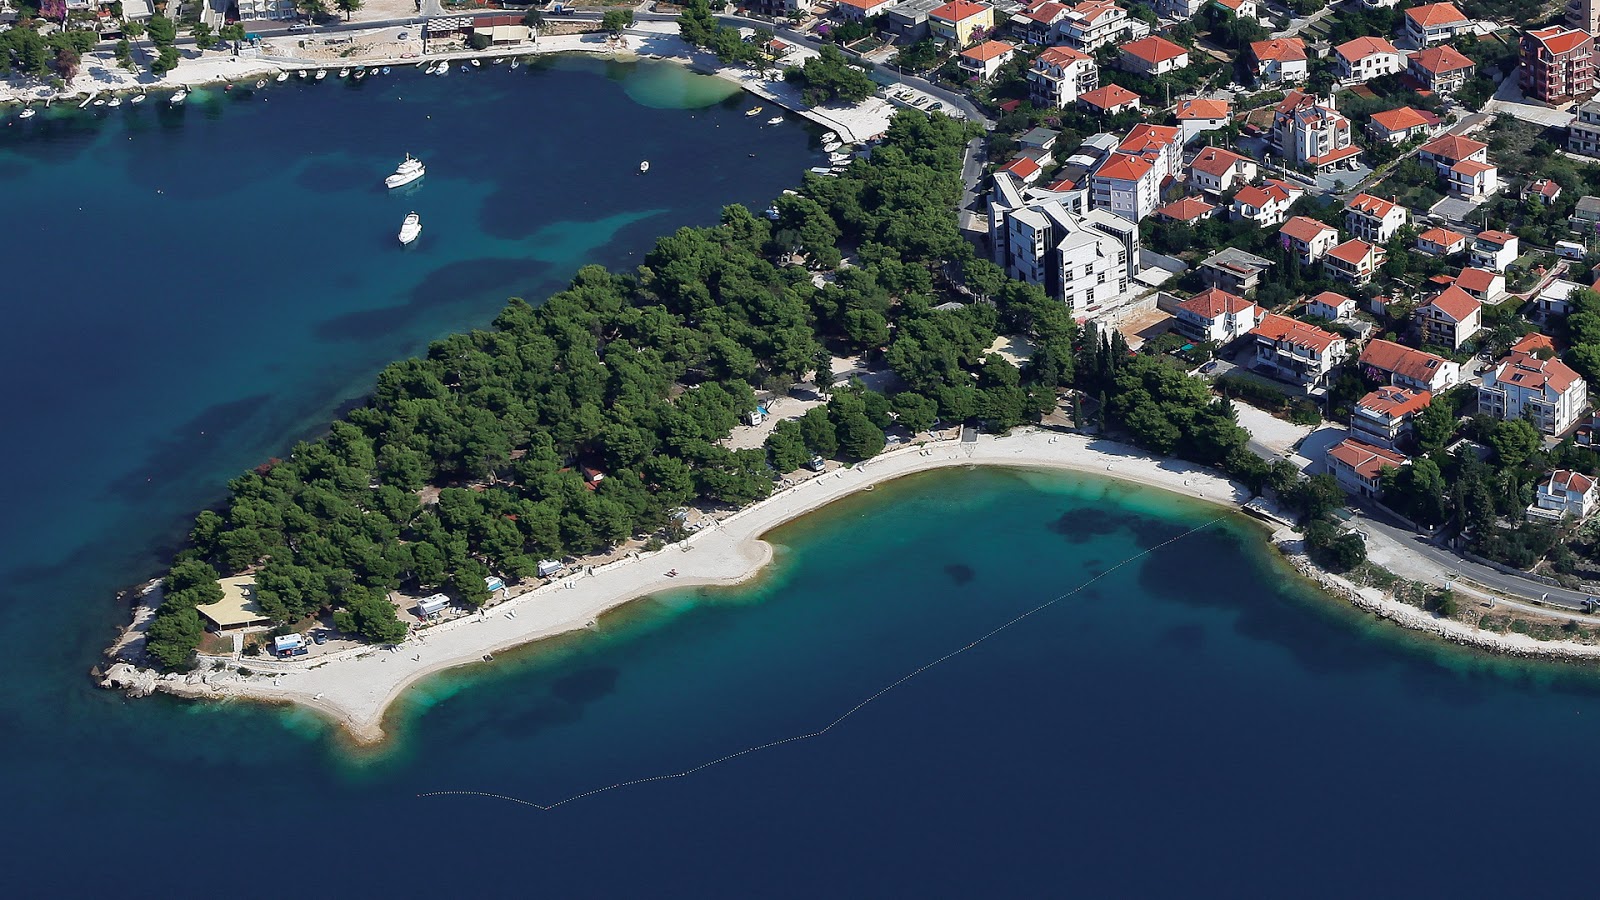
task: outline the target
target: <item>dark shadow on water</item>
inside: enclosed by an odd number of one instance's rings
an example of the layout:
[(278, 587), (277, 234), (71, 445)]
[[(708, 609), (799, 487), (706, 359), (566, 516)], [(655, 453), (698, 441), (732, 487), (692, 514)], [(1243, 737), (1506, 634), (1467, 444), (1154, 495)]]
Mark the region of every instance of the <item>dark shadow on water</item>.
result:
[(1163, 631), (1158, 638), (1158, 645), (1164, 648), (1192, 652), (1197, 652), (1203, 649), (1207, 641), (1207, 637), (1204, 627), (1198, 624), (1185, 624), (1171, 627)]
[[(478, 259), (453, 263), (432, 272), (411, 292), (410, 299), (402, 305), (355, 312), (329, 319), (317, 326), (315, 333), (319, 339), (330, 342), (362, 341), (403, 330), (432, 308), (499, 293), (507, 298), (517, 295), (513, 285), (537, 284), (539, 274), (548, 267), (536, 262), (507, 259)], [(526, 291), (529, 296), (542, 297), (544, 291)]]
[(1051, 532), (1066, 538), (1073, 543), (1087, 543), (1095, 538), (1114, 534), (1120, 526), (1110, 517), (1095, 514), (1087, 508), (1077, 508), (1066, 511), (1046, 526)]
[(582, 705), (597, 701), (615, 692), (620, 676), (620, 669), (609, 666), (584, 669), (559, 678), (551, 686), (551, 693), (555, 698), (570, 704)]
[(172, 482), (189, 474), (196, 456), (203, 455), (207, 445), (220, 445), (225, 437), (254, 419), (273, 398), (268, 394), (258, 394), (238, 400), (213, 405), (180, 426), (141, 461), (130, 468), (126, 477), (115, 483), (111, 490), (112, 495), (128, 498), (153, 496), (169, 490)]
[(972, 582), (976, 576), (973, 568), (964, 564), (954, 563), (944, 566), (944, 570), (955, 585), (966, 585)]

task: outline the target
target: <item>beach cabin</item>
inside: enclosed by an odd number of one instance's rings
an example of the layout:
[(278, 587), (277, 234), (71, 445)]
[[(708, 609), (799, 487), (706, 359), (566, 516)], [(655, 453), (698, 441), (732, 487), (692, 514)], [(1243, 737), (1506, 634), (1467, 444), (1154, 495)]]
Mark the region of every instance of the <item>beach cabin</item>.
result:
[(419, 619), (427, 620), (434, 617), (449, 607), (449, 598), (440, 592), (418, 600), (415, 608)]
[(274, 654), (281, 658), (287, 658), (292, 656), (305, 655), (308, 651), (304, 638), (298, 633), (274, 637), (273, 648)]
[(565, 567), (563, 563), (557, 561), (547, 560), (541, 560), (537, 565), (536, 570), (538, 577), (545, 578), (550, 577), (561, 571)]

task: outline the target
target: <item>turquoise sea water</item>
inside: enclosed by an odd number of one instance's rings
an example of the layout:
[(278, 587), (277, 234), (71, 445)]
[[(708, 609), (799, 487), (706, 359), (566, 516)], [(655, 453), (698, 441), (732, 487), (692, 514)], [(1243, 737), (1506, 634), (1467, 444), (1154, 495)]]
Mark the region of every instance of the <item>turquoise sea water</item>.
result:
[[(1596, 793), (1583, 774), (1600, 732), (1600, 684), (1588, 670), (1474, 657), (1397, 632), (1310, 594), (1267, 554), (1253, 525), (1179, 498), (1092, 479), (1003, 471), (944, 472), (885, 486), (779, 531), (777, 562), (756, 585), (651, 598), (605, 619), (599, 633), (436, 678), (406, 696), (382, 751), (352, 756), (320, 719), (294, 710), (127, 699), (91, 688), (84, 674), (122, 616), (112, 590), (149, 573), (195, 509), (220, 499), (226, 479), (316, 429), (386, 361), (452, 329), (488, 322), (508, 294), (542, 297), (585, 261), (627, 266), (663, 230), (713, 220), (723, 202), (765, 203), (816, 157), (806, 131), (744, 118), (751, 101), (666, 67), (562, 60), (535, 69), (299, 86), (211, 98), (193, 106), (0, 124), (1, 235), (8, 250), (4, 368), (8, 514), (0, 518), (0, 756), (8, 887), (18, 895), (546, 894), (558, 896), (1183, 896), (1544, 895), (1585, 889), (1581, 851)], [(598, 794), (546, 813), (501, 799), (418, 795), (469, 789), (547, 804), (620, 781), (683, 771), (745, 748), (817, 730), (890, 683), (1042, 603), (1070, 596), (890, 691), (822, 736), (743, 756), (688, 776)], [(391, 197), (377, 183), (406, 149), (428, 160), (430, 175), (414, 194)], [(427, 229), (412, 253), (391, 246), (401, 215), (417, 208)]]

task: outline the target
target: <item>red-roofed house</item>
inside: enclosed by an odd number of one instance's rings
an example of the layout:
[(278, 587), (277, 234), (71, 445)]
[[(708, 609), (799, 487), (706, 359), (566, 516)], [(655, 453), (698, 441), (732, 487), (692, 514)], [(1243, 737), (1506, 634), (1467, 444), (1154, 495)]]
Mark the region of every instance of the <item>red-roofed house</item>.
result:
[(1227, 126), (1230, 118), (1231, 106), (1228, 100), (1195, 99), (1179, 101), (1173, 114), (1183, 131), (1183, 139), (1186, 144), (1205, 131), (1219, 130)]
[(1251, 55), (1255, 62), (1255, 72), (1259, 81), (1271, 83), (1304, 81), (1308, 76), (1308, 58), (1304, 41), (1298, 38), (1291, 37), (1252, 42)]
[(1422, 343), (1439, 345), (1453, 350), (1458, 349), (1481, 329), (1481, 302), (1460, 287), (1452, 285), (1436, 295), (1416, 310), (1415, 317), (1420, 331)]
[(1593, 511), (1597, 499), (1596, 482), (1592, 477), (1571, 470), (1559, 469), (1552, 472), (1547, 480), (1537, 486), (1535, 504), (1528, 508), (1528, 514), (1543, 518), (1558, 519), (1568, 516), (1581, 520)]
[(1461, 381), (1460, 365), (1436, 355), (1385, 340), (1376, 339), (1368, 342), (1361, 354), (1359, 362), (1368, 377), (1374, 380), (1386, 380), (1391, 384), (1439, 393)]
[(1230, 209), (1234, 218), (1248, 220), (1263, 228), (1283, 222), (1294, 197), (1277, 184), (1268, 184), (1264, 186), (1245, 186), (1235, 194)]
[(1406, 224), (1408, 214), (1404, 206), (1363, 192), (1352, 198), (1346, 205), (1345, 220), (1346, 228), (1353, 236), (1379, 244), (1387, 243), (1399, 229)]
[(1271, 142), (1276, 151), (1296, 163), (1310, 165), (1319, 171), (1353, 163), (1362, 151), (1352, 141), (1350, 121), (1334, 109), (1332, 97), (1325, 101), (1297, 90), (1291, 90), (1275, 109)]
[(1339, 72), (1342, 80), (1352, 83), (1368, 81), (1386, 75), (1397, 74), (1404, 69), (1405, 59), (1390, 42), (1380, 37), (1364, 36), (1343, 43), (1333, 49), (1339, 64)]
[(1219, 346), (1225, 345), (1250, 332), (1259, 323), (1262, 312), (1256, 304), (1226, 291), (1213, 287), (1178, 304), (1176, 323), (1179, 330), (1193, 340), (1213, 342)]
[(1176, 222), (1183, 222), (1191, 225), (1214, 216), (1217, 207), (1197, 197), (1190, 196), (1181, 198), (1157, 209), (1156, 214), (1158, 218)]
[(1475, 73), (1475, 65), (1471, 60), (1448, 44), (1423, 49), (1411, 57), (1408, 66), (1411, 75), (1422, 86), (1441, 95), (1449, 95), (1460, 89)]
[(1253, 368), (1309, 390), (1320, 384), (1344, 356), (1347, 344), (1344, 337), (1284, 316), (1269, 313), (1264, 316), (1258, 326), (1250, 332), (1257, 344)]
[(1190, 63), (1187, 49), (1162, 37), (1151, 35), (1122, 45), (1118, 66), (1124, 70), (1152, 77), (1184, 68)]
[(1393, 450), (1371, 445), (1352, 438), (1348, 438), (1327, 449), (1326, 462), (1339, 484), (1346, 490), (1360, 496), (1376, 498), (1382, 495), (1382, 473), (1384, 469), (1401, 467), (1409, 463), (1409, 459)]
[(1258, 9), (1255, 0), (1210, 0), (1211, 3), (1231, 13), (1238, 18), (1248, 20), (1255, 20), (1258, 14)]
[(897, 5), (900, 0), (837, 0), (837, 10), (843, 18), (849, 21), (859, 22), (885, 13)]
[(1002, 41), (990, 40), (979, 44), (962, 52), (957, 65), (972, 78), (981, 81), (986, 81), (993, 77), (1001, 67), (1015, 56), (1016, 49), (1014, 45)]
[(1289, 218), (1279, 230), (1280, 241), (1284, 247), (1299, 256), (1301, 262), (1308, 265), (1320, 259), (1338, 243), (1338, 230), (1326, 224), (1304, 216), (1294, 216)]
[(1382, 265), (1385, 259), (1385, 252), (1382, 247), (1376, 246), (1359, 239), (1351, 239), (1329, 250), (1324, 260), (1325, 269), (1331, 277), (1357, 286), (1366, 284), (1370, 281), (1378, 266)]
[(1092, 52), (1101, 46), (1132, 37), (1138, 37), (1149, 33), (1148, 25), (1130, 18), (1125, 10), (1110, 0), (1083, 0), (1073, 6), (1057, 27), (1062, 40), (1073, 48), (1086, 52)]
[(1258, 174), (1258, 166), (1254, 160), (1220, 147), (1208, 147), (1201, 150), (1190, 164), (1191, 181), (1203, 191), (1220, 194), (1230, 190), (1235, 183), (1253, 181)]
[(1034, 59), (1029, 71), (1030, 99), (1039, 108), (1067, 108), (1083, 94), (1099, 87), (1098, 66), (1091, 56), (1067, 47), (1050, 47), (1043, 51)]
[(972, 42), (974, 31), (980, 28), (989, 30), (994, 28), (994, 12), (991, 6), (969, 0), (953, 0), (928, 12), (928, 22), (930, 31), (935, 38), (947, 41), (957, 47), (965, 47)]
[(1537, 332), (1531, 332), (1518, 340), (1510, 347), (1508, 352), (1523, 352), (1533, 356), (1546, 357), (1551, 357), (1555, 355), (1555, 345), (1553, 340), (1547, 335)]
[(1025, 155), (1016, 157), (1003, 166), (997, 171), (1009, 173), (1024, 184), (1031, 184), (1038, 180), (1042, 173), (1042, 168), (1037, 160)]
[(1474, 199), (1488, 196), (1499, 189), (1498, 168), (1487, 161), (1487, 144), (1452, 134), (1445, 134), (1428, 141), (1419, 148), (1419, 160), (1432, 163), (1445, 181), (1450, 192), (1458, 196)]
[(1123, 218), (1137, 222), (1152, 213), (1159, 204), (1160, 169), (1151, 161), (1140, 156), (1113, 153), (1090, 178), (1090, 208), (1105, 209)]
[(1480, 411), (1504, 420), (1527, 418), (1544, 434), (1553, 435), (1564, 433), (1574, 425), (1587, 404), (1587, 385), (1583, 378), (1559, 359), (1541, 359), (1523, 352), (1513, 352), (1503, 359), (1496, 369), (1485, 374), (1478, 393), (1478, 405)]
[(1559, 184), (1548, 178), (1538, 178), (1528, 183), (1523, 189), (1520, 196), (1524, 200), (1534, 199), (1543, 204), (1547, 205), (1558, 199), (1561, 193), (1561, 188)]
[(1595, 86), (1593, 66), (1594, 42), (1589, 34), (1581, 30), (1553, 26), (1524, 32), (1520, 44), (1520, 81), (1525, 94), (1546, 103), (1558, 104), (1592, 92)]
[(1408, 437), (1416, 416), (1430, 405), (1433, 395), (1429, 391), (1386, 385), (1362, 397), (1354, 406), (1351, 422), (1351, 437), (1375, 446), (1393, 450)]
[(1464, 251), (1467, 241), (1467, 236), (1463, 234), (1439, 227), (1433, 227), (1418, 235), (1416, 245), (1418, 251), (1435, 256), (1446, 256)]
[(1168, 178), (1175, 177), (1181, 172), (1183, 143), (1181, 129), (1173, 126), (1162, 126), (1142, 123), (1133, 127), (1117, 148), (1117, 153), (1142, 157), (1153, 163), (1160, 171), (1160, 177), (1163, 181)]
[(1469, 261), (1472, 266), (1502, 273), (1519, 256), (1519, 240), (1517, 236), (1494, 230), (1485, 230), (1475, 235), (1469, 248)]
[(1439, 118), (1431, 113), (1418, 110), (1408, 106), (1372, 114), (1368, 126), (1368, 131), (1375, 139), (1394, 144), (1399, 144), (1418, 134), (1425, 134), (1432, 128), (1440, 124)]
[(1139, 95), (1116, 84), (1109, 84), (1104, 87), (1079, 94), (1078, 103), (1093, 112), (1109, 115), (1140, 108), (1141, 99)]
[(1307, 305), (1306, 311), (1308, 315), (1332, 321), (1338, 321), (1352, 318), (1356, 312), (1357, 304), (1353, 298), (1331, 291), (1324, 291), (1311, 298)]
[(1429, 45), (1450, 40), (1471, 27), (1471, 20), (1451, 3), (1444, 2), (1415, 7), (1405, 11), (1405, 35), (1413, 46), (1423, 48)]
[(1489, 304), (1498, 302), (1506, 293), (1506, 283), (1503, 275), (1482, 268), (1468, 267), (1462, 269), (1455, 279), (1455, 285), (1482, 303)]

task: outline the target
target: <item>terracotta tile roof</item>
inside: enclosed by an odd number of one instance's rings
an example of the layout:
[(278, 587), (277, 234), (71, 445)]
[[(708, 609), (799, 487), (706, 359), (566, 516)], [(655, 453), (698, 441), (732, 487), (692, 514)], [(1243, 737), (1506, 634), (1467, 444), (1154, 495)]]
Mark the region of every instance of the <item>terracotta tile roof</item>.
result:
[(1246, 205), (1261, 209), (1274, 202), (1281, 204), (1285, 204), (1291, 201), (1291, 196), (1280, 187), (1270, 184), (1264, 187), (1247, 186), (1236, 193), (1234, 199), (1235, 205)]
[(1497, 170), (1497, 166), (1472, 160), (1459, 160), (1451, 166), (1451, 171), (1467, 176), (1474, 176)]
[(1162, 37), (1153, 35), (1121, 45), (1122, 53), (1142, 60), (1152, 65), (1178, 58), (1187, 54), (1187, 49)]
[(1574, 383), (1582, 379), (1578, 374), (1559, 359), (1542, 360), (1525, 352), (1513, 352), (1504, 359), (1495, 374), (1495, 381), (1534, 391), (1541, 391), (1547, 386), (1562, 394)]
[(1005, 165), (1001, 167), (1001, 171), (1009, 172), (1019, 177), (1026, 178), (1040, 171), (1041, 167), (1036, 160), (1026, 156), (1022, 156), (1012, 160)]
[(1422, 50), (1411, 57), (1411, 64), (1433, 76), (1474, 67), (1473, 61), (1448, 44), (1442, 44)]
[(1420, 383), (1432, 383), (1437, 372), (1449, 363), (1442, 357), (1385, 340), (1376, 339), (1369, 342), (1361, 353), (1359, 364), (1384, 372), (1405, 377)]
[(1047, 48), (1036, 57), (1036, 62), (1042, 61), (1056, 67), (1066, 67), (1077, 61), (1091, 60), (1092, 57), (1068, 47), (1061, 46)]
[(1297, 198), (1305, 193), (1304, 188), (1282, 180), (1270, 177), (1266, 177), (1262, 180), (1266, 186), (1278, 188), (1286, 198), (1291, 199)]
[(1468, 267), (1462, 269), (1455, 279), (1455, 284), (1465, 291), (1476, 292), (1485, 292), (1489, 290), (1497, 274), (1480, 268)]
[(1180, 308), (1206, 319), (1213, 320), (1222, 315), (1229, 313), (1237, 314), (1255, 306), (1253, 302), (1218, 288), (1213, 287), (1178, 304)]
[(1382, 219), (1388, 216), (1396, 207), (1396, 203), (1363, 192), (1357, 195), (1346, 204), (1346, 210), (1353, 210), (1374, 218)]
[(983, 62), (985, 62), (1016, 50), (1014, 45), (1001, 41), (990, 40), (962, 52), (961, 56)]
[(1588, 476), (1569, 470), (1559, 469), (1552, 472), (1545, 486), (1549, 492), (1568, 491), (1582, 494), (1586, 494), (1594, 488), (1595, 484), (1594, 480)]
[(1503, 247), (1505, 245), (1516, 239), (1515, 236), (1504, 232), (1493, 230), (1485, 230), (1478, 233), (1475, 238), (1486, 243)]
[(1338, 335), (1285, 316), (1268, 313), (1251, 333), (1276, 341), (1306, 348), (1320, 356), (1342, 339)]
[(1117, 148), (1119, 152), (1138, 154), (1148, 151), (1161, 151), (1177, 143), (1180, 139), (1181, 129), (1171, 126), (1161, 126), (1142, 123), (1133, 127)]
[(1455, 23), (1465, 23), (1471, 20), (1451, 3), (1445, 2), (1416, 7), (1406, 11), (1406, 17), (1421, 27), (1435, 27)]
[(1370, 243), (1357, 239), (1351, 239), (1340, 244), (1328, 251), (1328, 256), (1346, 263), (1352, 266), (1360, 266), (1373, 258), (1375, 249)]
[(1085, 0), (1071, 7), (1071, 12), (1085, 22), (1091, 24), (1101, 17), (1110, 13), (1118, 8), (1112, 0)]
[(1380, 37), (1364, 36), (1343, 43), (1334, 48), (1336, 55), (1352, 63), (1357, 62), (1370, 56), (1381, 53), (1398, 55), (1398, 50), (1388, 41)]
[(1433, 125), (1438, 123), (1438, 118), (1407, 106), (1372, 114), (1370, 120), (1390, 132), (1396, 132), (1413, 128)]
[(1180, 120), (1193, 119), (1223, 119), (1229, 116), (1231, 109), (1230, 101), (1225, 100), (1196, 99), (1179, 101), (1175, 113), (1175, 117)]
[(1539, 178), (1526, 187), (1526, 193), (1535, 194), (1552, 200), (1560, 194), (1562, 188), (1555, 182), (1546, 178)]
[(1318, 156), (1308, 157), (1306, 162), (1314, 166), (1324, 165), (1360, 155), (1363, 151), (1361, 147), (1355, 144), (1333, 150), (1328, 153)]
[(1540, 350), (1547, 350), (1553, 354), (1555, 350), (1554, 341), (1547, 335), (1537, 332), (1526, 334), (1509, 348), (1509, 352), (1521, 352), (1536, 356)]
[(1337, 234), (1337, 230), (1331, 226), (1313, 219), (1303, 216), (1294, 216), (1287, 220), (1278, 232), (1302, 243), (1308, 243), (1329, 232)]
[(1448, 247), (1460, 242), (1465, 242), (1466, 235), (1442, 228), (1435, 227), (1423, 232), (1418, 236), (1418, 240), (1427, 242), (1444, 247)]
[(1474, 313), (1481, 309), (1481, 304), (1477, 299), (1460, 287), (1452, 285), (1430, 299), (1422, 308), (1431, 308), (1439, 310), (1456, 323), (1464, 322)]
[(1194, 197), (1185, 197), (1157, 209), (1157, 214), (1176, 221), (1190, 222), (1203, 216), (1216, 209), (1213, 205)]
[(1304, 41), (1298, 38), (1284, 38), (1271, 40), (1251, 42), (1251, 52), (1257, 60), (1285, 62), (1292, 61), (1305, 61), (1307, 57)]
[(1488, 144), (1453, 134), (1443, 134), (1421, 145), (1420, 151), (1454, 160), (1460, 160), (1487, 148)]
[(1238, 12), (1245, 0), (1214, 0), (1214, 1), (1230, 10)]
[(1252, 162), (1248, 158), (1223, 148), (1215, 147), (1207, 147), (1198, 154), (1190, 165), (1191, 170), (1219, 178), (1235, 167), (1238, 162)]
[(1044, 2), (1036, 5), (1024, 11), (1022, 15), (1031, 20), (1046, 25), (1050, 25), (1060, 20), (1067, 13), (1067, 7), (1063, 4), (1052, 2)]
[(1112, 158), (1093, 174), (1097, 177), (1130, 181), (1136, 181), (1144, 177), (1153, 169), (1153, 163), (1141, 157), (1124, 154), (1113, 154)]
[(958, 22), (991, 10), (989, 6), (969, 0), (954, 0), (932, 10), (928, 13), (929, 17), (951, 22)]
[(1351, 298), (1344, 295), (1331, 291), (1323, 291), (1310, 299), (1309, 304), (1318, 304), (1337, 309), (1351, 302)]
[(1432, 393), (1426, 390), (1418, 390), (1390, 385), (1385, 385), (1362, 397), (1356, 404), (1359, 409), (1369, 410), (1389, 418), (1398, 418), (1417, 413), (1424, 409), (1431, 403)]
[(1139, 95), (1114, 83), (1101, 88), (1081, 94), (1078, 99), (1085, 104), (1104, 110), (1124, 105), (1141, 100)]
[(863, 10), (870, 10), (884, 3), (891, 2), (891, 0), (837, 0), (840, 4)]
[(1549, 53), (1557, 56), (1571, 52), (1592, 39), (1590, 35), (1582, 30), (1565, 28), (1560, 26), (1552, 26), (1542, 29), (1526, 31), (1526, 36), (1542, 44)]
[(1327, 457), (1343, 463), (1353, 469), (1362, 479), (1373, 480), (1380, 476), (1383, 469), (1400, 467), (1409, 462), (1409, 458), (1398, 453), (1348, 438), (1327, 450)]

